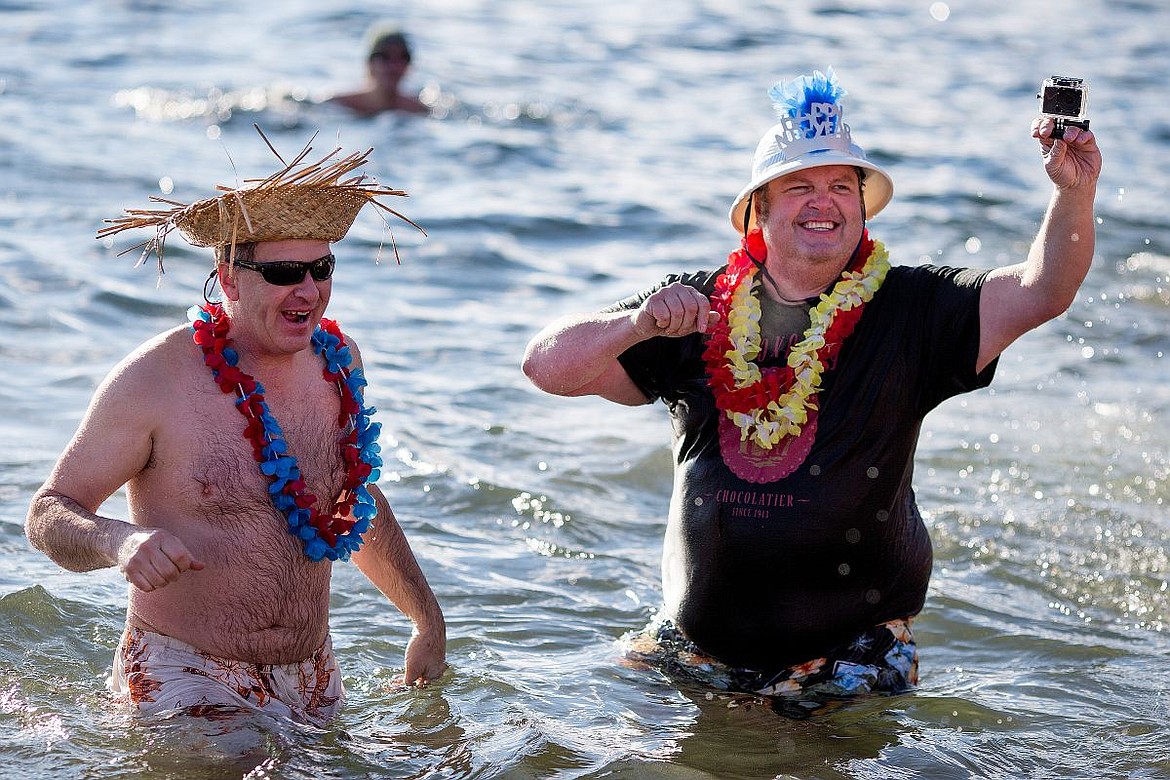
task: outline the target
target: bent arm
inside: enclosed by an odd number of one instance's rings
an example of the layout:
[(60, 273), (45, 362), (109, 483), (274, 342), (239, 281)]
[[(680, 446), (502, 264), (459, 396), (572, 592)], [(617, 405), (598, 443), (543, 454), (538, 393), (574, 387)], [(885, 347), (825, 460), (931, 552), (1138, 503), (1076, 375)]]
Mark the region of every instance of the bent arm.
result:
[(525, 375), (540, 389), (553, 394), (567, 396), (596, 395), (627, 406), (645, 404), (649, 400), (631, 379), (618, 360), (620, 355), (635, 344), (656, 336), (680, 337), (704, 331), (717, 315), (711, 311), (708, 299), (692, 286), (676, 282), (654, 292), (635, 310), (569, 316), (553, 322), (534, 337), (527, 347), (522, 366)]
[(1040, 228), (1023, 263), (996, 269), (989, 274), (982, 289), (980, 303), (981, 334), (977, 370), (981, 371), (1010, 344), (1026, 332), (1066, 311), (1073, 301), (1090, 268), (1095, 246), (1094, 199), (1102, 159), (1091, 131), (1067, 127), (1065, 140), (1054, 141), (1050, 138), (1052, 119), (1034, 122), (1033, 134), (1040, 142), (1045, 157), (1045, 168), (1054, 184), (1054, 190)]
[(624, 405), (638, 405), (647, 403), (648, 399), (630, 378), (617, 359), (622, 352), (643, 340), (634, 324), (635, 312), (610, 313), (567, 317), (553, 322), (534, 337), (527, 347), (521, 369), (535, 386), (548, 393), (565, 396), (596, 395)]
[(81, 423), (44, 484), (31, 502), (26, 519), (26, 532), (31, 544), (64, 568), (75, 571), (85, 571), (116, 565), (119, 550), (136, 529), (130, 523), (96, 514), (102, 503), (146, 466), (151, 454), (151, 432), (143, 417), (137, 375), (142, 373), (142, 358), (131, 356), (113, 369), (96, 391)]
[(63, 568), (81, 572), (117, 565), (129, 583), (148, 591), (174, 581), (184, 570), (204, 568), (177, 538), (162, 529), (144, 527), (97, 514), (98, 509), (113, 493), (148, 466), (152, 454), (154, 407), (151, 399), (165, 394), (163, 379), (171, 370), (166, 363), (150, 356), (145, 346), (114, 369), (95, 393), (83, 421), (48, 478), (31, 501), (24, 526), (30, 543)]
[(410, 684), (439, 678), (445, 670), (446, 625), (441, 609), (384, 495), (375, 484), (369, 487), (378, 510), (372, 529), (367, 534), (363, 546), (352, 555), (352, 560), (362, 572), (414, 625), (413, 635), (407, 647), (404, 680)]

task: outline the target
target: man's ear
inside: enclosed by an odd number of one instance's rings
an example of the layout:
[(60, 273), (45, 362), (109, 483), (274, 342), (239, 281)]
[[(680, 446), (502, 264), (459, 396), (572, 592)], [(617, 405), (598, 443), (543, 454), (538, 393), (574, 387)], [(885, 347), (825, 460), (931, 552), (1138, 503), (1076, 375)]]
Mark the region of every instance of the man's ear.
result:
[(217, 266), (216, 271), (219, 285), (223, 293), (224, 297), (234, 302), (239, 300), (239, 291), (234, 274), (229, 274), (228, 269), (228, 264), (222, 263)]

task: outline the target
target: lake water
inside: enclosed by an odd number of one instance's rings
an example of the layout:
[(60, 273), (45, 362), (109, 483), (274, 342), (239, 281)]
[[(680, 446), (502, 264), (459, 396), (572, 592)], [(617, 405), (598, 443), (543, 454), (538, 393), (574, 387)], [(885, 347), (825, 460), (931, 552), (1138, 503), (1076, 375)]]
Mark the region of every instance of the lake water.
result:
[[(449, 0), (387, 8), (414, 39), (413, 82), (442, 107), (437, 118), (355, 120), (305, 100), (362, 79), (362, 31), (384, 11), (366, 3), (0, 0), (0, 442), (0, 670), (0, 776), (18, 778), (425, 778), (1170, 778), (1170, 157), (1170, 6), (1160, 0), (884, 2), (739, 0), (633, 4), (606, 0)], [(724, 213), (747, 176), (756, 140), (773, 119), (765, 91), (775, 80), (831, 64), (843, 81), (854, 138), (892, 172), (898, 192), (870, 229), (902, 264), (929, 262), (989, 267), (1022, 258), (1051, 191), (1028, 131), (1039, 83), (1054, 72), (1087, 78), (1092, 121), (1104, 152), (1095, 265), (1072, 310), (1009, 348), (992, 389), (952, 400), (928, 417), (918, 456), (917, 487), (937, 551), (932, 588), (917, 626), (922, 684), (912, 695), (861, 700), (805, 721), (789, 720), (748, 699), (712, 695), (618, 663), (616, 639), (650, 620), (661, 600), (657, 569), (671, 479), (666, 411), (541, 395), (517, 369), (527, 339), (555, 316), (605, 305), (674, 271), (716, 266), (736, 243)], [(351, 699), (343, 715), (325, 731), (254, 722), (235, 735), (261, 749), (244, 755), (222, 740), (205, 747), (181, 719), (145, 727), (113, 708), (103, 685), (124, 616), (125, 584), (114, 571), (68, 574), (29, 548), (22, 529), (26, 509), (106, 371), (137, 343), (183, 319), (209, 268), (209, 256), (172, 239), (164, 278), (92, 237), (102, 221), (165, 190), (181, 201), (275, 167), (251, 125), (259, 122), (282, 152), (294, 153), (319, 129), (316, 149), (376, 147), (370, 172), (412, 194), (401, 206), (429, 235), (395, 227), (402, 266), (372, 210), (341, 245), (331, 313), (360, 342), (387, 443), (383, 485), (448, 616), (450, 674), (421, 692), (391, 688), (410, 626), (350, 565), (336, 567), (332, 626)], [(104, 510), (125, 512), (121, 493)]]

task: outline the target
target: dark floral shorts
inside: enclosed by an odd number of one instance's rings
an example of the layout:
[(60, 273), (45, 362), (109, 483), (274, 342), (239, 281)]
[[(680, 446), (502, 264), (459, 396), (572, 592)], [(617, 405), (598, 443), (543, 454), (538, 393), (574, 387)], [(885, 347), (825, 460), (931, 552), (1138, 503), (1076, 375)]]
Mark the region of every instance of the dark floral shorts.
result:
[(822, 656), (771, 674), (728, 666), (705, 654), (667, 618), (659, 618), (640, 632), (622, 638), (627, 660), (660, 669), (666, 674), (691, 679), (721, 690), (781, 697), (843, 697), (875, 692), (896, 693), (907, 691), (917, 684), (918, 658), (909, 618), (895, 620), (873, 627)]

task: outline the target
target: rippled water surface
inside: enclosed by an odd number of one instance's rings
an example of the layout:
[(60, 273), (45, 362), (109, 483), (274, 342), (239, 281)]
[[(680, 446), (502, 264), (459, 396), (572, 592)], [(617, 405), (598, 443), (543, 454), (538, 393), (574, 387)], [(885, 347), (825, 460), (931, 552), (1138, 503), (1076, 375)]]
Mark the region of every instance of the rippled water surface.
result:
[[(612, 0), (456, 0), (381, 7), (355, 3), (76, 2), (0, 0), (0, 392), (0, 620), (0, 777), (31, 777), (970, 778), (1170, 778), (1170, 357), (1170, 61), (1164, 51), (1170, 11), (1164, 2), (766, 2), (619, 3)], [(725, 209), (746, 179), (754, 143), (773, 118), (764, 92), (776, 79), (831, 64), (846, 86), (854, 137), (893, 172), (898, 194), (870, 227), (899, 261), (991, 266), (1022, 257), (1050, 192), (1028, 129), (1040, 81), (1056, 72), (1088, 79), (1092, 120), (1104, 152), (1096, 263), (1072, 311), (1009, 348), (992, 389), (950, 401), (928, 419), (918, 454), (917, 488), (935, 543), (935, 572), (926, 608), (917, 622), (923, 684), (913, 695), (858, 701), (802, 722), (781, 717), (753, 699), (729, 699), (620, 665), (615, 640), (649, 621), (659, 604), (658, 561), (671, 476), (665, 411), (540, 395), (517, 370), (526, 340), (554, 316), (607, 304), (675, 270), (716, 266), (734, 244)], [(402, 207), (428, 234), (395, 227), (400, 267), (381, 221), (367, 213), (342, 245), (331, 312), (361, 344), (389, 453), (382, 483), (449, 618), (451, 674), (422, 692), (391, 688), (410, 627), (351, 566), (336, 568), (332, 626), (351, 700), (338, 722), (323, 732), (256, 720), (210, 740), (179, 718), (146, 727), (111, 707), (103, 684), (124, 615), (125, 585), (113, 571), (71, 575), (29, 549), (23, 515), (104, 374), (129, 348), (178, 321), (199, 296), (209, 257), (172, 240), (163, 279), (92, 238), (102, 220), (165, 190), (180, 201), (273, 167), (252, 122), (292, 154), (318, 129), (317, 149), (375, 147), (373, 173), (412, 194)], [(436, 118), (356, 120), (311, 103), (321, 92), (358, 84), (365, 26), (392, 13), (416, 44), (412, 84), (438, 105)], [(124, 513), (121, 494), (104, 511)]]

